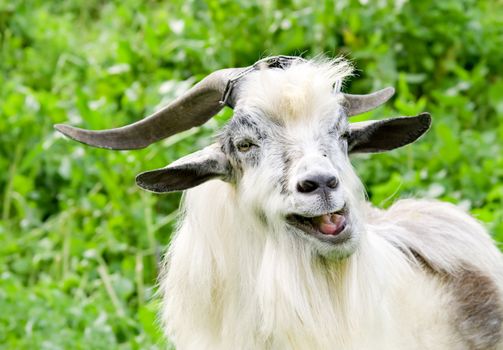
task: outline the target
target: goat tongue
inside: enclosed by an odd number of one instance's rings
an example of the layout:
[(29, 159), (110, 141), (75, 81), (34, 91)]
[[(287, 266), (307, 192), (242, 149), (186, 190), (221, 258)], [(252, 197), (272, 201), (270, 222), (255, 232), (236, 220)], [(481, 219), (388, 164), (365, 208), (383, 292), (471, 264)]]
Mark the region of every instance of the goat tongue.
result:
[(327, 214), (314, 218), (313, 221), (318, 230), (323, 234), (328, 235), (336, 235), (340, 233), (344, 229), (346, 220), (344, 216), (337, 214)]

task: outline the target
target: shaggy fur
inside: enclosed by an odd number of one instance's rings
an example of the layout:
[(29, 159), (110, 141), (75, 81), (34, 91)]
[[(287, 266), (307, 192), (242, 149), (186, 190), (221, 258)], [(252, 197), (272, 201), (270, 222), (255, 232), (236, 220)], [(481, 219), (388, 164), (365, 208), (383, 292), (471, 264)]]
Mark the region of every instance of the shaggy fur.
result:
[[(163, 299), (162, 318), (167, 334), (179, 349), (422, 349), (461, 350), (502, 349), (501, 341), (503, 266), (501, 255), (479, 223), (453, 205), (430, 201), (402, 200), (386, 211), (371, 207), (365, 200), (363, 189), (348, 160), (347, 145), (342, 137), (349, 126), (340, 103), (340, 95), (331, 88), (351, 72), (345, 61), (297, 63), (288, 69), (253, 72), (242, 85), (233, 118), (216, 143), (229, 161), (230, 173), (222, 180), (211, 180), (184, 193), (178, 230), (172, 240), (160, 281)], [(317, 241), (286, 224), (285, 215), (291, 212), (316, 215), (333, 210), (348, 205), (352, 234), (349, 240), (335, 246)], [(295, 193), (296, 182), (311, 171), (329, 171), (337, 175), (341, 186), (324, 201)], [(243, 139), (256, 144), (247, 153), (236, 150)]]

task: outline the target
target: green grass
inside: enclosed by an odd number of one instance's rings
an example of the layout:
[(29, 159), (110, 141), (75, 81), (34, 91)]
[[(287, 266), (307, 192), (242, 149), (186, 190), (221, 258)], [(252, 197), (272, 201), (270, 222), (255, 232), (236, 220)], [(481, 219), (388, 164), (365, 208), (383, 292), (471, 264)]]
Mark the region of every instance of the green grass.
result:
[(503, 24), (503, 2), (467, 0), (379, 1), (324, 1), (315, 3), (307, 0), (285, 1), (145, 1), (141, 0), (95, 1), (0, 0), (0, 170), (0, 327), (0, 349), (155, 349), (167, 347), (155, 321), (159, 302), (155, 295), (159, 260), (170, 241), (180, 194), (158, 196), (140, 191), (133, 183), (136, 173), (164, 165), (207, 144), (210, 135), (232, 115), (228, 109), (206, 125), (140, 151), (114, 152), (86, 147), (57, 136), (51, 125), (65, 122), (94, 129), (123, 125), (145, 116), (215, 69), (248, 65), (265, 55), (282, 54), (311, 56), (343, 54), (354, 61), (360, 73), (347, 84), (347, 91), (361, 93), (392, 85), (397, 88), (396, 97), (382, 109), (360, 116), (356, 120), (429, 112), (435, 117), (432, 130), (418, 144), (386, 154), (355, 158), (355, 164), (375, 205), (386, 207), (399, 198), (414, 196), (438, 198), (463, 205), (484, 222), (497, 241), (503, 242)]

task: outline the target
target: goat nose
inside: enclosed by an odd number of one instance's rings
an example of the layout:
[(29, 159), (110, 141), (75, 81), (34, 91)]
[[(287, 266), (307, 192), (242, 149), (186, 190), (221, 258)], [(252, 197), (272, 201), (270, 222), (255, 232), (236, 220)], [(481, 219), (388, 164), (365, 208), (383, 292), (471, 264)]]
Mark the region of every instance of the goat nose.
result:
[(313, 175), (315, 176), (310, 176), (302, 180), (297, 183), (297, 188), (298, 192), (305, 193), (309, 193), (314, 192), (318, 189), (326, 189), (330, 190), (335, 189), (338, 185), (338, 181), (336, 177), (331, 175)]

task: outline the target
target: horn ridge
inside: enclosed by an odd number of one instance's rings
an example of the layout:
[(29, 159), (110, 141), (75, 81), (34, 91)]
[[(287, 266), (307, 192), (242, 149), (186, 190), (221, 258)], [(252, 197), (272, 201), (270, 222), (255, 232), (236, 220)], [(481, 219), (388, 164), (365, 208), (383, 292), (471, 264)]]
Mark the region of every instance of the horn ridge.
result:
[(386, 102), (394, 95), (395, 91), (394, 87), (388, 87), (369, 94), (358, 95), (354, 94), (349, 94), (343, 93), (344, 99), (345, 99), (344, 104), (348, 117), (364, 113), (378, 107)]
[(155, 142), (204, 123), (221, 110), (225, 106), (220, 102), (228, 81), (247, 68), (230, 68), (216, 71), (206, 77), (182, 95), (169, 104), (158, 111), (143, 119), (127, 126), (104, 130), (87, 130), (62, 124), (54, 125), (55, 129), (72, 139), (91, 146), (109, 149), (119, 150), (142, 149)]

